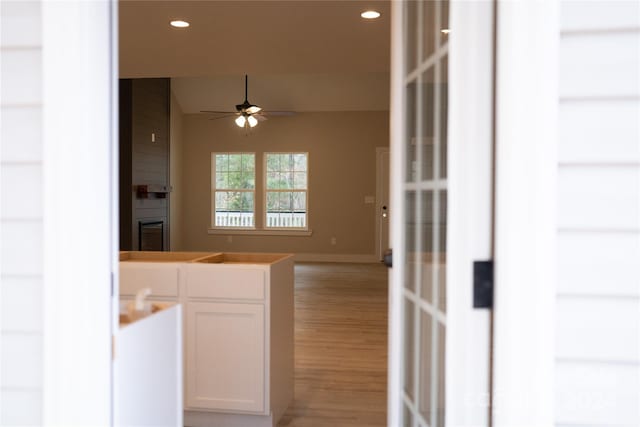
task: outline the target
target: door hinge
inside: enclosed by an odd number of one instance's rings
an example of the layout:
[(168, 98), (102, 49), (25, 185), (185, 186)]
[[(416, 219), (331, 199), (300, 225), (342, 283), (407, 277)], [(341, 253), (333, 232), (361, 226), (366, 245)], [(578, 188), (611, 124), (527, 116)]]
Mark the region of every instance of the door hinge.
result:
[(493, 261), (474, 261), (473, 266), (473, 308), (493, 308), (494, 280), (494, 274)]

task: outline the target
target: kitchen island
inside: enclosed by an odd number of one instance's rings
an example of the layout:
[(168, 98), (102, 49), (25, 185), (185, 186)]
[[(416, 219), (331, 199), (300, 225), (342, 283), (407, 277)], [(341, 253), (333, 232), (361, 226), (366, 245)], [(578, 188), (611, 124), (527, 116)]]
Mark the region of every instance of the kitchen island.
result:
[(185, 387), (184, 402), (184, 425), (192, 427), (217, 426), (265, 426), (275, 426), (293, 398), (293, 256), (289, 254), (178, 252), (121, 252), (120, 257), (120, 295), (123, 300), (132, 299), (139, 290), (146, 287), (150, 288), (152, 301), (178, 302), (183, 306), (184, 368)]

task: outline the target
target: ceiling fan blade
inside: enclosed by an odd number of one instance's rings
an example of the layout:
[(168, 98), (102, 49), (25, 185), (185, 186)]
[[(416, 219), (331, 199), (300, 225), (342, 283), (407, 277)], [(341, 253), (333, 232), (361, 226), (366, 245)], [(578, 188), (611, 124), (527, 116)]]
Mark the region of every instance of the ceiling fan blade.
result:
[(220, 116), (210, 118), (207, 120), (216, 120), (223, 119), (229, 117), (235, 116), (238, 114), (234, 113), (230, 113), (232, 114), (227, 114)]
[(252, 115), (254, 117), (259, 121), (265, 121), (269, 119), (264, 115), (261, 113), (257, 113)]
[(269, 116), (291, 116), (296, 114), (296, 112), (292, 111), (263, 111), (262, 114)]
[(204, 110), (200, 110), (201, 113), (205, 113), (220, 114), (236, 114), (236, 112), (232, 111), (222, 111)]

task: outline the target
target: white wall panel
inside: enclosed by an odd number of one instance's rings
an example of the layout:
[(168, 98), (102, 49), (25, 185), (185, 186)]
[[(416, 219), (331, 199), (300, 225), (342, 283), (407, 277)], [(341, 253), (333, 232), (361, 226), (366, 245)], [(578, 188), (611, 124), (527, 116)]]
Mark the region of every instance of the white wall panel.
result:
[(2, 55), (0, 81), (2, 88), (2, 105), (26, 105), (39, 104), (42, 98), (42, 89), (41, 76), (42, 64), (41, 51), (38, 47), (31, 49), (11, 49), (2, 51)]
[(0, 424), (10, 426), (42, 424), (42, 372), (43, 362), (42, 339), (42, 273), (43, 267), (42, 244), (42, 140), (42, 52), (40, 47), (42, 42), (40, 1), (0, 1), (0, 142), (1, 146), (0, 161), (0, 239), (3, 243), (0, 247), (0, 331)]
[(10, 218), (31, 219), (37, 219), (42, 217), (42, 168), (40, 164), (4, 164), (0, 173), (0, 182), (2, 198), (2, 204), (0, 208), (1, 217), (4, 219)]
[(0, 259), (3, 275), (41, 275), (43, 267), (42, 240), (42, 223), (38, 221), (31, 222), (27, 221), (23, 222), (4, 223), (0, 232), (2, 244)]
[(560, 10), (561, 26), (564, 31), (581, 31), (615, 29), (636, 28), (640, 28), (640, 3), (633, 0), (596, 0), (580, 1), (572, 0), (570, 1), (562, 1)]
[(42, 126), (40, 125), (42, 121), (42, 112), (39, 106), (7, 106), (1, 108), (0, 112), (2, 119), (2, 126), (0, 126), (0, 136), (1, 152), (0, 157), (3, 162), (40, 162), (42, 158)]
[(640, 2), (633, 0), (591, 1), (561, 1), (560, 57), (559, 164), (558, 187), (558, 280), (556, 318), (556, 426), (640, 426)]
[(635, 426), (640, 425), (640, 389), (638, 385), (640, 381), (640, 366), (628, 364), (582, 363), (569, 363), (557, 362), (556, 367), (556, 420), (557, 424), (600, 426)]
[(630, 320), (635, 319), (640, 311), (640, 298), (598, 298), (586, 297), (582, 298), (568, 297), (557, 299), (556, 314), (557, 323), (556, 336), (556, 356), (562, 359), (606, 361), (628, 363), (640, 362), (640, 322)]
[(640, 297), (640, 233), (608, 233), (560, 232), (558, 238), (558, 294), (626, 296)]
[(10, 388), (26, 388), (37, 389), (42, 386), (42, 369), (43, 365), (42, 344), (42, 338), (40, 334), (22, 334), (2, 333), (2, 347), (0, 350), (0, 374), (2, 378), (3, 387)]
[(636, 101), (614, 101), (599, 101), (597, 108), (590, 102), (565, 102), (560, 104), (559, 115), (559, 163), (565, 163), (570, 162), (575, 163), (586, 162), (590, 163), (633, 162), (640, 164), (640, 104)]
[(2, 331), (17, 332), (40, 332), (42, 329), (42, 279), (37, 277), (3, 277), (0, 292), (2, 296), (0, 303), (0, 323)]
[(42, 392), (35, 390), (18, 390), (14, 389), (8, 390), (3, 389), (0, 393), (0, 401), (2, 405), (0, 413), (0, 424), (4, 426), (36, 426), (41, 424), (40, 408), (42, 404)]
[(41, 40), (40, 1), (3, 1), (0, 7), (1, 14), (0, 23), (0, 46), (5, 47), (23, 47), (40, 46)]
[(558, 176), (558, 224), (561, 229), (611, 229), (640, 230), (640, 168), (634, 167), (561, 167)]
[(560, 45), (560, 98), (591, 97), (601, 97), (640, 96), (640, 63), (638, 59), (640, 55), (640, 34), (635, 32), (614, 33), (563, 36)]

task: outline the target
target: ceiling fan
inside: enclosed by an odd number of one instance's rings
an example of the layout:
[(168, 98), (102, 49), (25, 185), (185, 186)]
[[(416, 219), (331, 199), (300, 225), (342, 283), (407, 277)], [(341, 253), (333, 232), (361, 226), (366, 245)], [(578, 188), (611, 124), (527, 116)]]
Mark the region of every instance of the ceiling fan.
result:
[(291, 111), (266, 111), (260, 106), (253, 104), (248, 101), (248, 76), (245, 74), (245, 97), (243, 103), (239, 104), (235, 106), (236, 111), (223, 111), (201, 110), (202, 113), (223, 114), (222, 116), (212, 118), (212, 120), (220, 119), (234, 115), (238, 117), (234, 121), (238, 127), (255, 127), (259, 121), (267, 120), (267, 115), (276, 116), (276, 115), (285, 116), (296, 114)]

